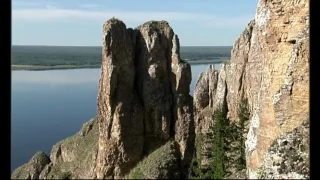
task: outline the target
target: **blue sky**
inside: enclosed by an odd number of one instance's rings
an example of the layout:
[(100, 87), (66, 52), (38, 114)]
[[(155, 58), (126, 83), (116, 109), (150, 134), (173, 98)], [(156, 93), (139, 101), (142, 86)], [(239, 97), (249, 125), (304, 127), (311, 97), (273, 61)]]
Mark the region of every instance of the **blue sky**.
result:
[(104, 22), (113, 17), (120, 19), (129, 27), (133, 28), (149, 20), (164, 20), (168, 21), (174, 31), (179, 37), (181, 46), (232, 46), (249, 21), (254, 19), (255, 10), (258, 0), (164, 0), (160, 1), (142, 0), (55, 0), (48, 1), (43, 0), (12, 0), (12, 45), (41, 45), (76, 46), (100, 46), (102, 43), (102, 26)]

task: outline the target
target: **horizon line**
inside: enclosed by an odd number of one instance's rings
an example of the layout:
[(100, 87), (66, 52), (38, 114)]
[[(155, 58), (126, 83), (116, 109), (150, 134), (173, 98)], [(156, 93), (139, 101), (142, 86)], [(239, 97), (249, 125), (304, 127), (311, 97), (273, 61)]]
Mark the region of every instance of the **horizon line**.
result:
[[(13, 45), (13, 44), (10, 46), (40, 46), (45, 47), (43, 46), (52, 47), (102, 47), (102, 44), (101, 46), (97, 45)], [(182, 45), (179, 47), (231, 47), (234, 45)]]

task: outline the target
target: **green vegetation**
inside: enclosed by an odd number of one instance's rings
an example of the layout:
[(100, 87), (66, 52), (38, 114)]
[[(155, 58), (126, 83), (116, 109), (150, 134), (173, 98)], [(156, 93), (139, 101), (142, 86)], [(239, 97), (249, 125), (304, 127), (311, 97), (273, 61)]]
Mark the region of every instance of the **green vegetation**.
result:
[(14, 65), (24, 65), (43, 66), (70, 65), (94, 65), (101, 64), (101, 57), (102, 47), (75, 47), (53, 46), (12, 46), (11, 51), (11, 63)]
[(72, 173), (70, 172), (66, 172), (62, 173), (60, 178), (59, 179), (67, 180), (72, 179)]
[(180, 49), (181, 57), (182, 59), (186, 59), (187, 61), (208, 60), (215, 60), (226, 59), (230, 59), (231, 55), (232, 46), (182, 46)]
[(212, 148), (210, 156), (209, 154), (210, 163), (209, 167), (205, 169), (201, 168), (199, 164), (201, 161), (201, 148), (204, 142), (202, 135), (198, 135), (196, 142), (196, 149), (198, 157), (194, 156), (191, 166), (191, 172), (189, 176), (192, 179), (221, 179), (229, 176), (242, 170), (246, 168), (245, 141), (245, 136), (247, 133), (247, 123), (250, 115), (248, 103), (246, 98), (239, 103), (238, 112), (238, 116), (239, 120), (230, 122), (227, 116), (227, 107), (218, 107), (215, 111), (213, 116), (214, 122), (212, 127), (213, 137), (211, 137), (212, 141)]
[(222, 179), (226, 174), (226, 163), (227, 159), (226, 154), (226, 149), (227, 145), (226, 140), (225, 140), (228, 135), (228, 126), (227, 111), (225, 107), (220, 107), (215, 111), (214, 116), (214, 124), (212, 128), (213, 128), (213, 142), (212, 159), (213, 159), (211, 164), (212, 170), (214, 172), (211, 173), (213, 179)]
[[(205, 169), (200, 168), (200, 164), (202, 160), (202, 159), (200, 155), (201, 153), (202, 155), (202, 151), (201, 151), (204, 144), (204, 136), (201, 134), (200, 134), (196, 136), (195, 145), (196, 149), (195, 149), (196, 151), (192, 160), (190, 168), (189, 177), (191, 179), (208, 179), (210, 178), (210, 174), (206, 172), (208, 171)], [(198, 154), (199, 156), (197, 157), (196, 155)]]
[(180, 177), (179, 158), (180, 158), (179, 149), (177, 143), (174, 141), (169, 141), (164, 145), (159, 148), (153, 152), (144, 159), (137, 164), (136, 167), (131, 170), (127, 177), (127, 178), (132, 179), (167, 179), (169, 178), (176, 179)]
[(239, 122), (238, 126), (239, 132), (238, 131), (239, 146), (240, 156), (238, 160), (238, 169), (245, 169), (246, 167), (246, 163), (245, 144), (245, 137), (244, 137), (247, 133), (248, 131), (246, 127), (250, 116), (249, 107), (247, 99), (243, 99), (240, 104), (239, 102), (238, 113)]
[[(80, 174), (83, 176), (92, 169), (95, 165), (94, 156), (98, 149), (98, 143), (99, 133), (97, 120), (98, 119), (94, 118), (84, 124), (80, 131), (75, 135), (61, 141), (54, 145), (51, 152), (56, 157), (55, 164), (52, 166), (50, 171), (47, 176), (48, 178), (52, 179), (56, 178), (60, 179), (67, 178), (71, 176), (68, 172), (72, 172), (72, 178), (77, 179)], [(62, 147), (62, 151), (70, 157), (70, 160), (64, 160), (59, 152), (59, 147)]]
[[(84, 68), (100, 68), (101, 64), (102, 54), (101, 56), (102, 47), (96, 46), (89, 47), (81, 46), (76, 47), (74, 46), (11, 46), (11, 58), (12, 70), (17, 70), (21, 69), (26, 70), (40, 70), (61, 69)], [(181, 47), (181, 57), (191, 64), (204, 64), (221, 63), (230, 59), (231, 46), (219, 47), (220, 46), (204, 47), (188, 47)]]
[(226, 155), (227, 143), (228, 130), (229, 121), (227, 118), (227, 112), (226, 107), (218, 107), (213, 114), (213, 118), (214, 122), (212, 128), (211, 126), (212, 132), (212, 137), (207, 138), (212, 144), (210, 153), (208, 157), (210, 161), (209, 167), (205, 169), (200, 167), (201, 157), (202, 152), (201, 151), (205, 141), (203, 135), (198, 135), (196, 141), (196, 145), (197, 157), (194, 157), (193, 162), (192, 160), (190, 179), (219, 179), (223, 178), (226, 174), (226, 169), (227, 159)]
[(28, 70), (32, 71), (41, 70), (48, 70), (65, 69), (73, 69), (90, 68), (99, 68), (102, 66), (98, 65), (89, 65), (85, 66), (77, 65), (63, 65), (47, 66), (41, 66), (25, 65), (12, 65), (11, 68), (11, 70)]

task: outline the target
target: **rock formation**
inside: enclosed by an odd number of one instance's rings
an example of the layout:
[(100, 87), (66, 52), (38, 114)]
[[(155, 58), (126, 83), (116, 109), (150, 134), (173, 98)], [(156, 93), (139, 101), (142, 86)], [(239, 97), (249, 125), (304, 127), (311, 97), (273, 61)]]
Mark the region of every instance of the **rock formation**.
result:
[[(42, 152), (38, 153), (26, 164), (16, 169), (12, 174), (12, 178), (28, 179), (69, 178), (83, 179), (96, 178), (132, 178), (136, 177), (153, 178), (186, 178), (188, 167), (191, 161), (194, 149), (196, 149), (196, 157), (200, 157), (200, 168), (209, 167), (213, 133), (211, 126), (215, 125), (214, 111), (222, 106), (226, 107), (228, 117), (233, 123), (239, 120), (238, 108), (244, 98), (248, 101), (250, 115), (245, 145), (246, 167), (240, 172), (233, 172), (232, 178), (309, 178), (309, 36), (308, 13), (309, 9), (307, 0), (259, 0), (255, 17), (247, 26), (233, 46), (231, 60), (221, 65), (219, 72), (211, 65), (207, 71), (201, 74), (196, 85), (193, 100), (189, 93), (189, 87), (191, 80), (191, 69), (189, 64), (180, 59), (178, 38), (166, 21), (149, 21), (134, 29), (127, 28), (123, 22), (113, 18), (106, 22), (103, 27), (102, 65), (98, 96), (98, 113), (96, 118), (85, 124), (79, 133), (56, 144), (50, 154), (50, 158)], [(205, 144), (195, 144), (195, 139), (201, 139)]]
[(46, 165), (50, 163), (50, 159), (49, 158), (45, 153), (41, 152), (37, 152), (31, 159), (28, 163), (21, 166), (14, 171), (11, 176), (13, 180), (14, 179), (20, 178), (23, 179), (38, 179), (42, 170), (44, 169)]
[[(211, 117), (214, 109), (224, 102), (227, 106), (229, 119), (234, 121), (238, 119), (237, 108), (242, 99), (247, 99), (250, 107), (251, 115), (246, 144), (247, 172), (248, 178), (261, 178), (265, 177), (282, 178), (304, 178), (309, 177), (308, 156), (308, 138), (309, 134), (306, 129), (299, 136), (292, 132), (300, 128), (309, 121), (309, 21), (309, 2), (305, 0), (294, 1), (290, 0), (274, 0), (270, 1), (260, 0), (258, 4), (255, 19), (249, 23), (233, 47), (231, 61), (222, 65), (218, 74), (211, 68), (201, 75), (196, 86), (194, 98), (196, 130), (197, 134), (207, 132), (199, 132), (215, 121)], [(274, 147), (279, 141), (293, 142), (291, 149), (298, 146), (303, 148), (297, 150), (298, 157), (289, 156), (290, 150), (274, 151)], [(270, 163), (271, 156), (277, 163)], [(202, 116), (211, 108), (207, 116)], [(301, 169), (297, 168), (298, 164)]]
[[(177, 166), (178, 172), (169, 172), (185, 177), (193, 154), (194, 136), (193, 107), (193, 98), (189, 95), (191, 79), (191, 68), (189, 64), (180, 59), (179, 44), (178, 37), (166, 21), (149, 21), (134, 29), (127, 29), (124, 23), (118, 19), (112, 18), (103, 25), (103, 38), (101, 76), (99, 81), (98, 104), (98, 113), (96, 119), (89, 122), (80, 133), (59, 143), (54, 146), (50, 155), (50, 159), (43, 167), (39, 166), (33, 177), (50, 178), (68, 177), (77, 178), (124, 178), (135, 165), (145, 157), (168, 142), (174, 140), (178, 145)], [(19, 178), (25, 178), (19, 173), (14, 172), (12, 177)], [(77, 147), (87, 143), (86, 147)]]
[(189, 93), (189, 86), (191, 82), (191, 70), (189, 64), (181, 61), (179, 53), (179, 40), (167, 22), (163, 21), (151, 21), (143, 24), (135, 29), (127, 29), (125, 25), (122, 21), (115, 19), (111, 19), (104, 24), (103, 31), (103, 50), (101, 76), (99, 84), (98, 103), (99, 135), (99, 148), (96, 169), (96, 178), (119, 178), (124, 177), (137, 162), (145, 155), (167, 142), (170, 138), (174, 138), (179, 143), (183, 162), (191, 160), (193, 145), (193, 106), (192, 99)]

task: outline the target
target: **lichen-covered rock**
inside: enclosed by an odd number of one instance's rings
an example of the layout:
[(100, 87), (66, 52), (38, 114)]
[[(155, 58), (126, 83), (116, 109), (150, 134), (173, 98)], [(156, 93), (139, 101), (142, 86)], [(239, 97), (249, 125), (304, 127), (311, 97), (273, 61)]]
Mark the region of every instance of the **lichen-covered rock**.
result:
[(49, 158), (45, 153), (41, 152), (37, 152), (31, 159), (28, 163), (21, 166), (14, 171), (11, 176), (12, 179), (39, 179), (39, 176), (42, 170), (44, 169), (46, 165), (50, 163), (50, 159)]
[(180, 166), (179, 168), (180, 158), (179, 145), (174, 141), (169, 141), (164, 145), (157, 149), (138, 163), (136, 167), (131, 170), (127, 177), (129, 179), (179, 179), (180, 177)]
[(263, 164), (257, 171), (257, 178), (265, 178), (269, 179), (273, 178), (300, 179), (306, 179), (310, 177), (310, 172), (309, 145), (310, 141), (309, 126), (309, 120), (305, 120), (301, 125), (289, 132), (281, 134), (280, 137), (275, 140), (270, 147), (265, 153), (265, 158)]
[(127, 29), (125, 25), (122, 21), (115, 19), (111, 19), (104, 24), (103, 35), (104, 40), (103, 47), (101, 76), (99, 83), (98, 104), (99, 134), (99, 148), (96, 169), (96, 178), (121, 178), (143, 157), (141, 156), (151, 152), (165, 143), (171, 138), (175, 138), (179, 145), (182, 156), (183, 166), (187, 166), (191, 160), (193, 148), (194, 131), (193, 116), (193, 105), (192, 98), (189, 94), (189, 88), (191, 81), (191, 70), (190, 65), (180, 59), (179, 48), (179, 39), (174, 33), (172, 29), (166, 21), (149, 21), (134, 29)]

